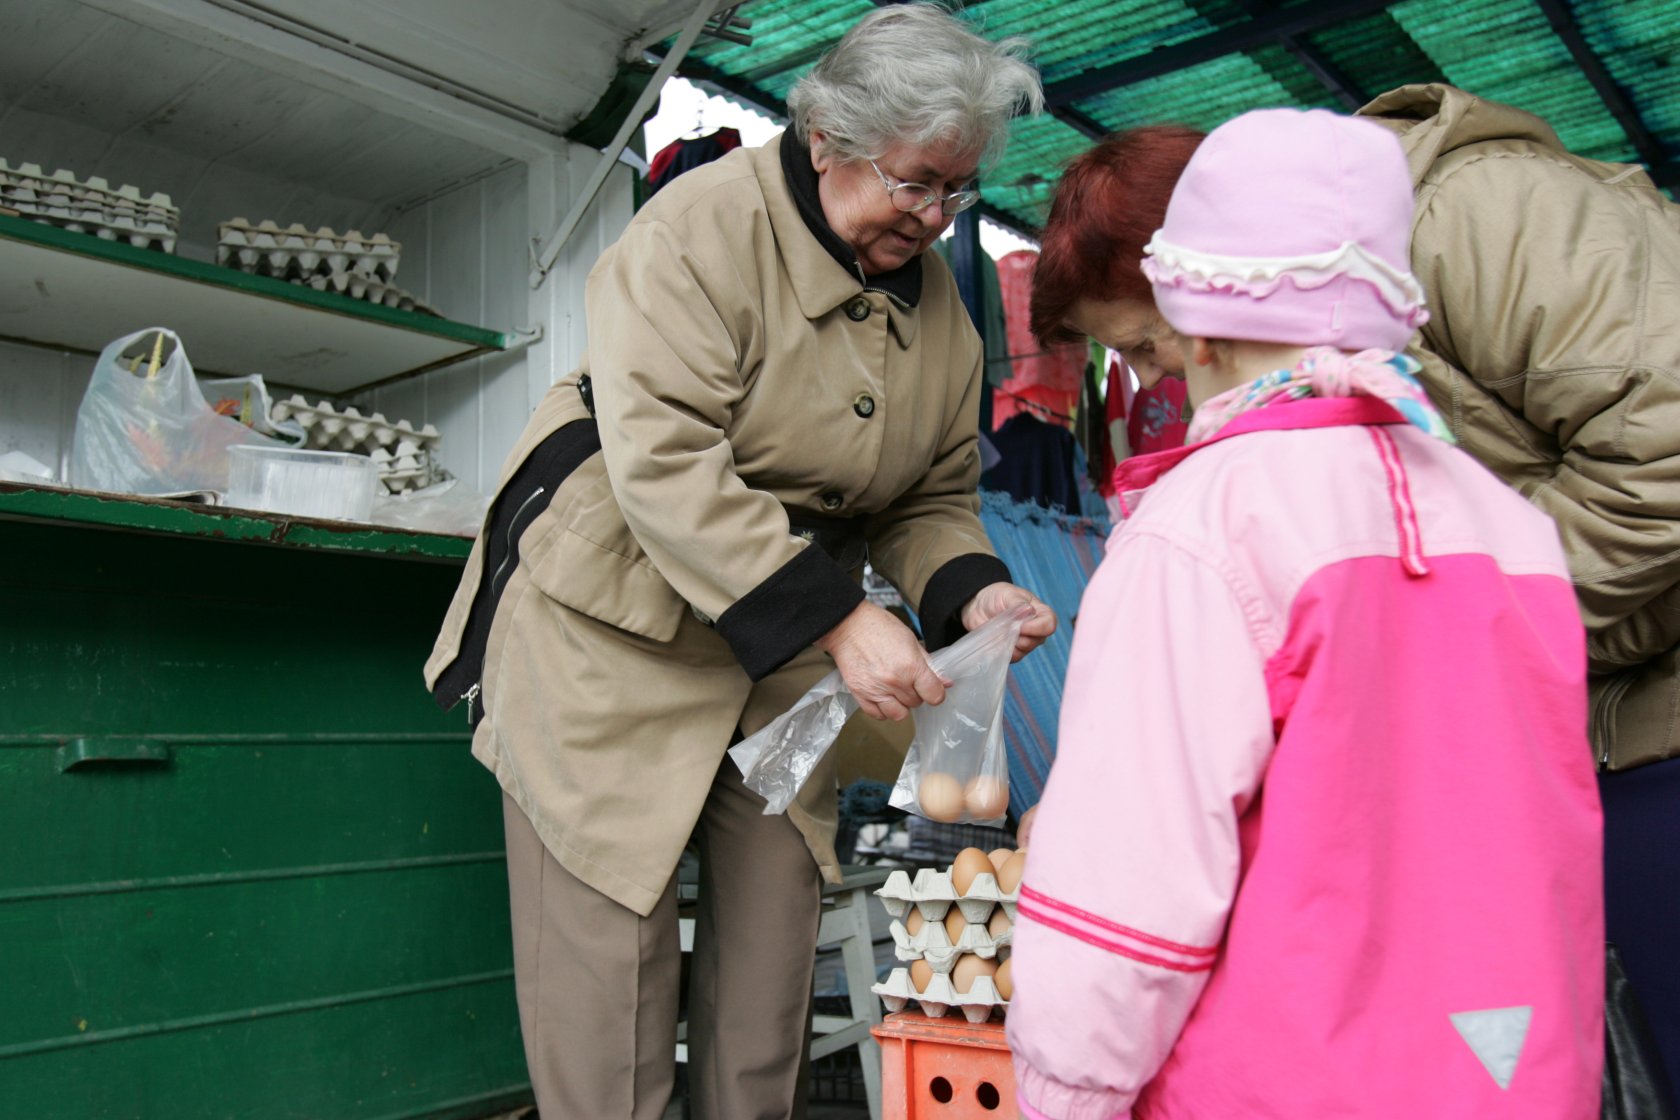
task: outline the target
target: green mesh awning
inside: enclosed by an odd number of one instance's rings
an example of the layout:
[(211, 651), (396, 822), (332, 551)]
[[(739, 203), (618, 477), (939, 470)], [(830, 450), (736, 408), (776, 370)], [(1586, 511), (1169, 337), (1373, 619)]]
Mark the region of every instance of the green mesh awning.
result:
[[(1571, 150), (1590, 158), (1643, 163), (1672, 192), (1680, 177), (1680, 1), (1660, 0), (1297, 0), (976, 0), (956, 7), (989, 39), (1023, 34), (1031, 40), (1053, 109), (1042, 117), (1015, 122), (1007, 157), (985, 178), (984, 214), (1029, 234), (1042, 223), (1059, 169), (1104, 132), (1149, 123), (1179, 123), (1207, 130), (1250, 108), (1289, 106), (1350, 110), (1386, 90), (1411, 82), (1445, 81), (1482, 96), (1524, 108), (1548, 120)], [(845, 30), (878, 4), (872, 0), (758, 0), (738, 7), (750, 45), (702, 37), (678, 73), (782, 116), (790, 87)]]

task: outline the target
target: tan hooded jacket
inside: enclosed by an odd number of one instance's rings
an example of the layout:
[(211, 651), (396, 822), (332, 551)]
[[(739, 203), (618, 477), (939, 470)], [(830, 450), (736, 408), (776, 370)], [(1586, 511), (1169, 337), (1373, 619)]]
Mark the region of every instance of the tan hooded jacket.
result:
[(1427, 390), (1466, 449), (1554, 518), (1564, 541), (1586, 626), (1594, 678), (1591, 733), (1602, 764), (1615, 769), (1680, 755), (1680, 263), (1680, 212), (1638, 167), (1591, 161), (1568, 154), (1549, 125), (1533, 115), (1442, 85), (1415, 85), (1388, 92), (1359, 111), (1396, 131), (1407, 154), (1417, 198), (1411, 262), (1427, 293), (1430, 316), (1417, 349)]
[[(653, 198), (594, 266), (586, 286), (589, 357), (601, 448), (568, 474), (545, 510), (519, 534), (519, 560), (499, 597), (479, 679), (485, 709), (472, 749), (524, 811), (562, 866), (603, 893), (643, 915), (651, 910), (675, 868), (735, 728), (749, 734), (794, 702), (833, 662), (810, 645), (863, 599), (856, 577), (793, 530), (787, 510), (854, 519), (868, 541), (870, 560), (933, 625), (988, 581), (1009, 578), (978, 521), (980, 345), (948, 270), (935, 254), (924, 254), (921, 297), (914, 307), (866, 286), (813, 237), (785, 180), (777, 140), (686, 173)], [(789, 812), (826, 875), (839, 876), (832, 845), (836, 815), (832, 755)], [(548, 392), (504, 468), (502, 486), (548, 436), (590, 417), (570, 379)], [(487, 552), (481, 535), (425, 671), (431, 686), (459, 655)]]

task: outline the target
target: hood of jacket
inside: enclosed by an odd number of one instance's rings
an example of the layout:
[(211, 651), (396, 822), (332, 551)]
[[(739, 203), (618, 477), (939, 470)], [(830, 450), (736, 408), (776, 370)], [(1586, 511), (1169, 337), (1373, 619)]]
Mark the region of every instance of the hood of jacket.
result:
[(1421, 183), (1429, 169), (1440, 159), (1456, 149), (1492, 140), (1520, 140), (1553, 149), (1561, 154), (1567, 152), (1553, 129), (1541, 118), (1520, 109), (1486, 100), (1451, 86), (1440, 84), (1411, 84), (1383, 94), (1359, 110), (1359, 114), (1394, 130), (1402, 139), (1413, 184)]

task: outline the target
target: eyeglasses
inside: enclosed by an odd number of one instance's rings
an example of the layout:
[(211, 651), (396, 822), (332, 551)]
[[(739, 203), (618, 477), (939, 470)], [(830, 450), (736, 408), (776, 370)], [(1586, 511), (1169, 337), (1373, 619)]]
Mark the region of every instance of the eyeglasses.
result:
[(915, 213), (938, 201), (945, 216), (952, 216), (972, 207), (980, 198), (980, 190), (972, 188), (955, 191), (942, 196), (936, 194), (927, 185), (910, 182), (893, 183), (871, 158), (870, 164), (887, 190), (895, 208), (902, 212)]

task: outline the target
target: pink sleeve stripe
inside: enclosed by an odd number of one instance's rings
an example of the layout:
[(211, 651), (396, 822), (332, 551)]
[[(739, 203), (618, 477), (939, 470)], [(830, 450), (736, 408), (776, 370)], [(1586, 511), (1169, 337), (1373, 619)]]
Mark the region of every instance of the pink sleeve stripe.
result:
[(1394, 509), (1402, 563), (1408, 573), (1415, 576), (1429, 575), (1430, 568), (1425, 560), (1415, 506), (1412, 500), (1403, 461), (1391, 433), (1373, 426), (1366, 428), (1374, 442), (1388, 478), (1390, 498)]
[(1092, 932), (1062, 921), (1035, 907), (1024, 899), (1018, 905), (1018, 913), (1051, 929), (1109, 952), (1149, 965), (1172, 971), (1191, 973), (1211, 970), (1214, 963), (1211, 959), (1195, 963), (1170, 960), (1143, 952), (1131, 946), (1108, 940)]
[(1120, 936), (1136, 940), (1163, 950), (1195, 957), (1217, 955), (1218, 946), (1200, 947), (1181, 944), (1142, 932), (1101, 917), (1062, 901), (1046, 895), (1023, 883), (1020, 888), (1020, 898), (1061, 912)]

